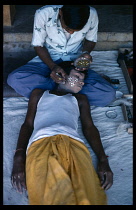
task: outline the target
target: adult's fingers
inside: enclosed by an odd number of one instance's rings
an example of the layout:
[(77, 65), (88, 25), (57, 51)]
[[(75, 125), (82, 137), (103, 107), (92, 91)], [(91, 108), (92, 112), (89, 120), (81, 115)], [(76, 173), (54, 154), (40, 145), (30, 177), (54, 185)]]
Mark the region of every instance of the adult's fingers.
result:
[(87, 68), (76, 68), (78, 67), (74, 68), (79, 71), (84, 71), (89, 69)]
[(83, 58), (84, 57), (90, 60), (90, 64), (92, 61), (92, 56), (89, 54), (83, 54)]
[(52, 72), (50, 75), (50, 76), (56, 83), (60, 83), (65, 82), (65, 78), (64, 78), (57, 72)]
[(61, 77), (65, 79), (66, 73), (61, 67), (57, 72)]

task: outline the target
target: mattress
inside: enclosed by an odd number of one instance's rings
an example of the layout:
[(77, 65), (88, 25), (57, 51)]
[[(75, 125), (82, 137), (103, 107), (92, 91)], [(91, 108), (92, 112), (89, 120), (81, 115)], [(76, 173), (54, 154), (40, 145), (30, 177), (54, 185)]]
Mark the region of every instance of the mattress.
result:
[[(125, 120), (123, 115), (121, 105), (112, 106), (100, 107), (90, 106), (90, 110), (94, 124), (98, 129), (100, 133), (101, 140), (105, 151), (108, 156), (109, 163), (114, 175), (113, 183), (112, 187), (108, 190), (106, 192), (108, 200), (108, 205), (133, 205), (133, 134), (129, 134), (126, 128), (128, 124)], [(28, 99), (24, 97), (11, 97), (7, 98), (3, 98), (3, 140), (4, 138), (3, 145), (3, 156), (4, 160), (3, 165), (3, 205), (28, 205), (28, 200), (27, 191), (24, 191), (23, 194), (20, 194), (14, 190), (11, 184), (11, 175), (13, 160), (14, 151), (16, 146), (21, 125), (24, 121), (25, 116), (27, 109)], [(112, 79), (119, 79), (120, 83), (119, 88), (116, 90), (117, 96), (119, 93), (124, 94), (129, 94), (128, 90), (124, 76), (121, 69), (117, 63), (118, 51), (114, 50), (115, 51), (93, 51), (91, 54), (93, 58), (93, 62), (91, 65), (91, 69), (101, 74), (104, 74), (108, 76)], [(94, 166), (97, 172), (97, 158), (95, 154), (87, 142), (87, 141), (83, 135), (81, 128), (80, 118), (78, 124), (78, 130), (79, 134), (83, 139), (91, 154)], [(106, 113), (110, 113), (114, 114), (114, 118), (110, 118)]]

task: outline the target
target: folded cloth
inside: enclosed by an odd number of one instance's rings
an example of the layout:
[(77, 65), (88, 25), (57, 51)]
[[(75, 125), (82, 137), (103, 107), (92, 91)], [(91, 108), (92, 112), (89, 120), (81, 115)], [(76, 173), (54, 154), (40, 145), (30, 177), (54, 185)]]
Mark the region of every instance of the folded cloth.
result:
[(83, 143), (64, 135), (54, 135), (56, 136), (46, 137), (36, 141), (30, 146), (27, 153), (26, 164), (26, 181), (28, 193), (29, 203), (31, 205), (107, 205), (107, 198), (105, 193), (100, 184), (100, 181), (95, 170), (93, 166), (91, 157), (89, 152), (87, 148)]

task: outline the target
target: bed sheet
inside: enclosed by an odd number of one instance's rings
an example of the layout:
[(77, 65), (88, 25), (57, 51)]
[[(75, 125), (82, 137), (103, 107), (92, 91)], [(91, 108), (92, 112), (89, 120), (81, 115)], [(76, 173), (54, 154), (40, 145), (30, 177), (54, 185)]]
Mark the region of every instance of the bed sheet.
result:
[[(125, 128), (120, 130), (118, 129), (120, 125), (125, 123), (122, 111), (121, 106), (115, 106), (99, 107), (91, 106), (90, 109), (94, 123), (99, 130), (103, 146), (108, 157), (111, 168), (114, 174), (114, 181), (112, 187), (106, 192), (108, 199), (108, 205), (133, 205), (133, 135), (128, 133)], [(10, 179), (12, 167), (14, 151), (15, 150), (20, 128), (24, 120), (27, 108), (28, 99), (24, 97), (13, 97), (9, 98), (3, 98), (3, 139), (4, 137), (3, 146), (4, 155), (3, 172), (3, 205), (28, 205), (28, 200), (27, 191), (25, 191), (21, 194), (17, 193), (12, 187)], [(93, 58), (93, 62), (90, 68), (101, 74), (105, 74), (111, 78), (120, 80), (120, 85), (118, 90), (124, 94), (128, 94), (128, 90), (122, 71), (117, 62), (118, 51), (93, 51), (91, 54)], [(80, 118), (79, 120), (78, 125), (78, 130), (79, 134), (83, 139), (91, 154), (94, 166), (97, 171), (97, 159), (94, 153), (84, 137), (81, 128)], [(106, 114), (107, 111), (114, 111), (116, 114), (116, 118), (112, 119), (107, 117)]]

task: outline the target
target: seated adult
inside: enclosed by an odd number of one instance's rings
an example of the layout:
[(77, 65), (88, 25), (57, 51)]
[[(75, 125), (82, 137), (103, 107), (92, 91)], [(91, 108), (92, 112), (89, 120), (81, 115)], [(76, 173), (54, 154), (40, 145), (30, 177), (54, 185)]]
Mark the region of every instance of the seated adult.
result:
[[(58, 84), (57, 90), (47, 90), (37, 89), (33, 90), (28, 104), (28, 108), (25, 120), (21, 127), (14, 157), (12, 175), (12, 183), (17, 191), (22, 192), (24, 187), (28, 190), (29, 205), (107, 205), (107, 198), (104, 190), (110, 189), (113, 181), (113, 174), (110, 168), (107, 157), (104, 151), (100, 137), (99, 132), (93, 123), (90, 111), (90, 106), (86, 96), (78, 93), (84, 84), (85, 72), (76, 70), (74, 66), (69, 65), (65, 70), (67, 73), (65, 82)], [(94, 168), (90, 154), (90, 153), (77, 131), (79, 118), (80, 116), (83, 133), (98, 158), (98, 176)]]
[[(60, 67), (59, 63), (66, 60), (71, 61), (75, 60), (79, 57), (86, 57), (92, 61), (90, 53), (94, 48), (97, 41), (98, 21), (98, 16), (96, 10), (88, 5), (46, 5), (36, 11), (34, 21), (32, 44), (36, 50), (37, 56), (25, 65), (18, 68), (9, 74), (7, 81), (8, 85), (12, 87), (16, 92), (25, 97), (29, 98), (31, 93), (34, 89), (38, 88), (46, 90), (52, 90), (56, 88), (56, 83), (60, 82), (59, 81), (59, 77), (55, 74), (58, 73), (62, 75), (63, 80), (65, 80), (65, 73), (64, 69)], [(100, 106), (106, 106), (110, 104), (115, 98), (115, 91), (113, 87), (103, 78), (98, 74), (90, 69), (89, 68), (88, 75), (85, 81), (85, 84), (81, 92), (87, 95), (89, 101), (91, 105)]]

